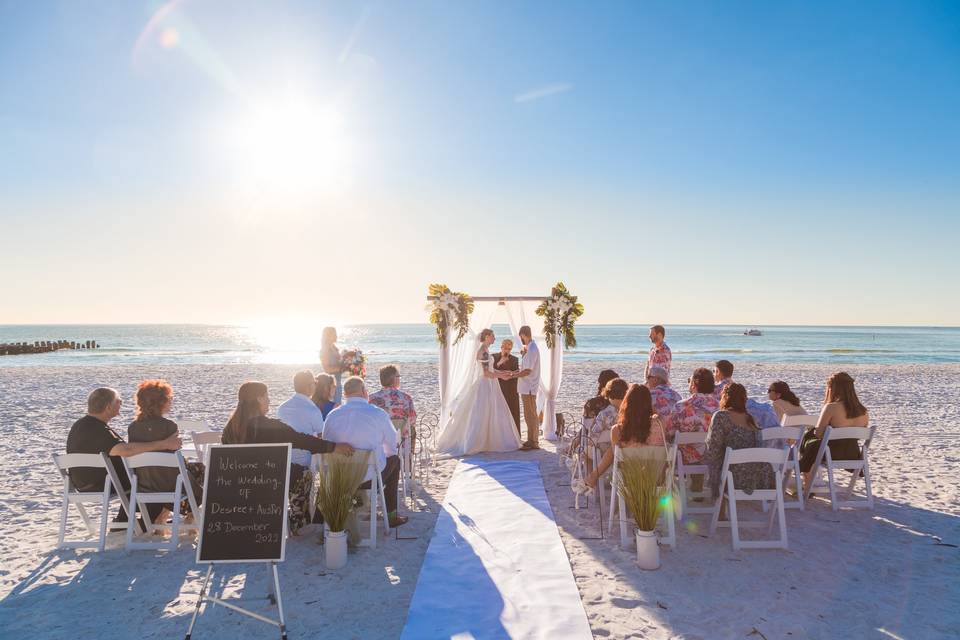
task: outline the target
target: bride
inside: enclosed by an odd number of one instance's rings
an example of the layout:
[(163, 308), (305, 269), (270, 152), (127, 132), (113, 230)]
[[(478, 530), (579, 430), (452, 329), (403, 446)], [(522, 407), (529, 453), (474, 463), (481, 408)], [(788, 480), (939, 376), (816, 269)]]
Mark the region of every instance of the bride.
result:
[(521, 444), (512, 415), (500, 388), (498, 380), (510, 378), (511, 372), (494, 370), (488, 348), (495, 340), (494, 332), (488, 328), (482, 330), (479, 336), (480, 346), (477, 352), (473, 378), (451, 402), (450, 416), (437, 444), (439, 451), (453, 455), (464, 455), (482, 452), (500, 452), (517, 450)]

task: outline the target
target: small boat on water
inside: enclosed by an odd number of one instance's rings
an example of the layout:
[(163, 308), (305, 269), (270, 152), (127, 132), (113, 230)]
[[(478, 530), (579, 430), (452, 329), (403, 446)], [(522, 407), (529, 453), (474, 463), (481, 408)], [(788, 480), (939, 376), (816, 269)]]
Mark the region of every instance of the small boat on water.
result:
[(758, 329), (754, 328), (743, 331), (743, 335), (748, 336), (762, 336), (762, 332)]

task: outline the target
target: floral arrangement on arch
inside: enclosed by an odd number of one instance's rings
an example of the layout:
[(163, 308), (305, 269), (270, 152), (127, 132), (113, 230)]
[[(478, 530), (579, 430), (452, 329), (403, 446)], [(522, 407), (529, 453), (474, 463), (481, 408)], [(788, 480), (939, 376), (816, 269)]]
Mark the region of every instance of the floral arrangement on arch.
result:
[(366, 377), (366, 370), (365, 365), (366, 359), (361, 350), (357, 348), (345, 349), (341, 351), (341, 363), (344, 371), (350, 376), (358, 376), (362, 378)]
[(446, 346), (447, 329), (451, 326), (456, 330), (456, 337), (452, 344), (456, 344), (469, 332), (469, 317), (475, 308), (472, 298), (464, 293), (451, 291), (448, 286), (441, 284), (430, 284), (428, 288), (428, 295), (434, 298), (426, 309), (431, 312), (430, 321), (436, 328), (437, 339), (441, 346)]
[(584, 312), (584, 306), (577, 302), (577, 297), (570, 294), (563, 282), (559, 282), (552, 288), (550, 299), (544, 301), (536, 310), (536, 315), (544, 317), (544, 334), (548, 348), (554, 348), (557, 335), (563, 335), (565, 348), (576, 348), (575, 322)]

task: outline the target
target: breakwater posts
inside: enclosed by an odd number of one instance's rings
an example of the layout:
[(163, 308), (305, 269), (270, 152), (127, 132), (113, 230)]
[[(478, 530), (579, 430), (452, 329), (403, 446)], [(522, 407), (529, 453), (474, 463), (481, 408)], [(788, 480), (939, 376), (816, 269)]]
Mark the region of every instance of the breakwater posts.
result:
[(44, 353), (62, 350), (97, 349), (101, 346), (94, 340), (87, 340), (83, 342), (62, 340), (44, 341), (9, 343), (0, 343), (0, 356)]

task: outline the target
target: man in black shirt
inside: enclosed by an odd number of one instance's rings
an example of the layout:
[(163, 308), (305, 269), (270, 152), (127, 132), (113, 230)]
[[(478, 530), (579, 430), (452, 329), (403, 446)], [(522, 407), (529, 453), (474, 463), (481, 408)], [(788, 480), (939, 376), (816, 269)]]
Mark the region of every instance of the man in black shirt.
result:
[[(108, 425), (109, 421), (118, 415), (122, 402), (115, 390), (108, 388), (97, 388), (88, 397), (88, 414), (74, 423), (69, 432), (66, 448), (68, 453), (108, 454), (124, 490), (129, 490), (130, 483), (121, 459), (148, 452), (179, 450), (182, 444), (179, 435), (175, 434), (163, 440), (153, 442), (127, 443), (112, 429)], [(92, 468), (78, 468), (70, 471), (71, 481), (79, 491), (102, 491), (107, 470)], [(156, 517), (162, 509), (162, 505), (150, 505), (151, 517)], [(127, 516), (122, 507), (116, 521), (126, 521)], [(153, 513), (153, 507), (157, 507), (157, 512)]]
[[(500, 387), (514, 420), (518, 433), (520, 433), (520, 400), (518, 392), (518, 380), (514, 377), (513, 379), (499, 380)], [(519, 371), (519, 362), (517, 357), (512, 355), (513, 342), (509, 339), (504, 339), (501, 345), (501, 351), (494, 358), (494, 367), (496, 370)]]

